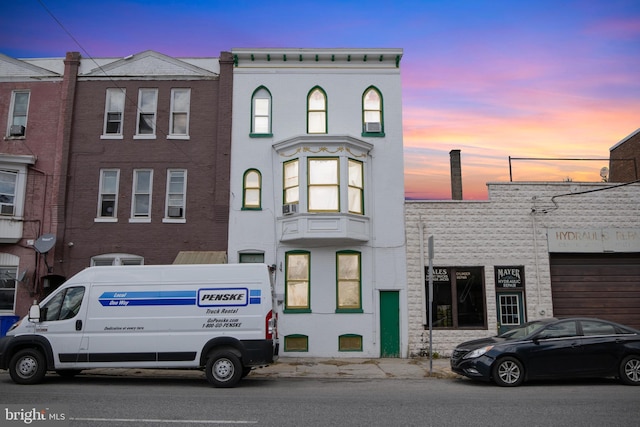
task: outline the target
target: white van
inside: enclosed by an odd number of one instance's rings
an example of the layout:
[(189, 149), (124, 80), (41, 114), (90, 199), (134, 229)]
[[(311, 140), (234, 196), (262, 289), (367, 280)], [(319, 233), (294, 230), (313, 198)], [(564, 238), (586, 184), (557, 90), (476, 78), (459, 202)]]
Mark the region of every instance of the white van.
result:
[(232, 387), (252, 369), (273, 363), (278, 353), (273, 289), (269, 267), (263, 264), (223, 264), (219, 265), (171, 265), (90, 267), (73, 276), (39, 304), (32, 306), (29, 315), (14, 325), (0, 341), (0, 369), (8, 369), (12, 380), (23, 385), (41, 382), (49, 369), (70, 377), (88, 368), (149, 368), (204, 369), (209, 382), (216, 387)]

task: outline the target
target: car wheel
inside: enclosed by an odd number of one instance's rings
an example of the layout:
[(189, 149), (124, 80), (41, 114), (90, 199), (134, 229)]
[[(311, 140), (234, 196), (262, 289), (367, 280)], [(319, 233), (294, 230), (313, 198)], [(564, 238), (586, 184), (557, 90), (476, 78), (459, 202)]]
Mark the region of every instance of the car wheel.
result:
[(19, 384), (35, 384), (41, 382), (45, 377), (47, 368), (45, 358), (41, 351), (34, 349), (23, 349), (15, 354), (10, 361), (9, 370), (10, 375), (13, 381)]
[(513, 387), (521, 385), (524, 380), (524, 369), (522, 364), (518, 359), (511, 357), (505, 357), (498, 360), (494, 365), (492, 372), (494, 381), (497, 385), (505, 387)]
[(210, 383), (216, 387), (227, 388), (234, 387), (241, 379), (243, 371), (243, 366), (238, 356), (229, 350), (221, 350), (213, 353), (207, 362), (205, 371), (207, 379)]
[(621, 381), (625, 384), (630, 385), (640, 385), (640, 356), (636, 355), (631, 355), (623, 359), (620, 366), (620, 371), (619, 373)]

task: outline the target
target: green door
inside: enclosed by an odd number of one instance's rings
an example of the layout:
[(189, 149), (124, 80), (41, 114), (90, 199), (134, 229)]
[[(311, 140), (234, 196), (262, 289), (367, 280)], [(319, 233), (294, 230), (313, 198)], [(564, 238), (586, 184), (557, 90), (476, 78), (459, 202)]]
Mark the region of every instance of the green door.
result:
[(399, 291), (380, 291), (380, 346), (381, 352), (380, 357), (385, 358), (400, 357), (400, 322), (399, 295)]

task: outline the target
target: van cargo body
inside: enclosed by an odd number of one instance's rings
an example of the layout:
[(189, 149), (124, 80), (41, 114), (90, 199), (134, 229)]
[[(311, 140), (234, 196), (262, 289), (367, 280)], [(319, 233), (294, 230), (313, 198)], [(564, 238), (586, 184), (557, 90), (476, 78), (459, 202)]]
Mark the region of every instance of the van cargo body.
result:
[(171, 265), (90, 267), (75, 275), (37, 305), (0, 340), (0, 368), (8, 369), (14, 382), (25, 384), (36, 383), (42, 380), (48, 370), (54, 370), (62, 375), (72, 375), (89, 368), (151, 368), (204, 369), (208, 380), (216, 387), (232, 387), (253, 368), (273, 364), (278, 352), (272, 283), (269, 268), (263, 264), (223, 264), (219, 265)]

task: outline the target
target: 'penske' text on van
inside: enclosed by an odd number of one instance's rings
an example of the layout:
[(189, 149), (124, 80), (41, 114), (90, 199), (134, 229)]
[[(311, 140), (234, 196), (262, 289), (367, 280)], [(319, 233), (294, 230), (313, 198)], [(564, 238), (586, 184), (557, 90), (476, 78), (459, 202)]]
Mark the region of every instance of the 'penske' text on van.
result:
[(247, 288), (220, 288), (216, 289), (198, 289), (198, 306), (203, 307), (230, 306), (247, 306), (249, 302), (248, 296), (249, 292)]

